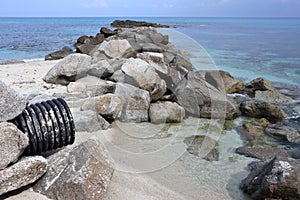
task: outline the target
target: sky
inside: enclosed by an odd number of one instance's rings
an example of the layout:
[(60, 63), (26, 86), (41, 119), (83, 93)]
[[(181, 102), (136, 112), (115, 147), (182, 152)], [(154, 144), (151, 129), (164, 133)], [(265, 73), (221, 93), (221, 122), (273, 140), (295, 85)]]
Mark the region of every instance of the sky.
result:
[(152, 0), (148, 1), (138, 0), (1, 0), (0, 13), (0, 17), (300, 17), (300, 0)]

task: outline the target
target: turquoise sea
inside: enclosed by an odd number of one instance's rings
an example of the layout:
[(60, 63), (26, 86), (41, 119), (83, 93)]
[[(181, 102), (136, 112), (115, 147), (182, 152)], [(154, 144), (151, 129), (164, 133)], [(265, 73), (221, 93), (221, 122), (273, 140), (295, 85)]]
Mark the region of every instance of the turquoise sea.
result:
[[(228, 71), (236, 77), (248, 81), (257, 77), (262, 76), (267, 78), (274, 82), (289, 83), (289, 84), (300, 85), (300, 18), (129, 18), (136, 20), (142, 20), (177, 26), (172, 30), (186, 35), (199, 44), (212, 58), (218, 68)], [(16, 60), (23, 60), (28, 61), (36, 59), (42, 59), (46, 54), (59, 49), (65, 46), (73, 46), (77, 38), (82, 35), (95, 35), (102, 26), (108, 27), (111, 22), (116, 19), (128, 19), (126, 18), (0, 18), (0, 62)], [(190, 42), (181, 42), (186, 45), (186, 49), (190, 48)]]

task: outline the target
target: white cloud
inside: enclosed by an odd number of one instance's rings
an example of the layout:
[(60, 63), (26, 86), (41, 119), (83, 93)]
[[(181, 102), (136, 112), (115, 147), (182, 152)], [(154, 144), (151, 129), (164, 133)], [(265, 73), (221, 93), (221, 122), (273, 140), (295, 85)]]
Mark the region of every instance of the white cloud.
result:
[(108, 5), (106, 1), (107, 0), (92, 0), (94, 1), (89, 0), (89, 1), (82, 2), (80, 5), (83, 7), (90, 8), (100, 8), (107, 7)]

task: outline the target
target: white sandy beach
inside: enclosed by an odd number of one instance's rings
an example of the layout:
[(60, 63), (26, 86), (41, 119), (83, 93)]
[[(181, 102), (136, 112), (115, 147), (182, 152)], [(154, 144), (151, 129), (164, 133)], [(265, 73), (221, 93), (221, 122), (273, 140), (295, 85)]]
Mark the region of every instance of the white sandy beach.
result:
[[(112, 179), (105, 200), (116, 200), (120, 199), (129, 200), (135, 200), (186, 199), (194, 200), (199, 199), (243, 199), (245, 198), (239, 190), (238, 185), (241, 178), (247, 175), (246, 166), (252, 159), (247, 158), (234, 154), (234, 148), (242, 144), (237, 134), (227, 134), (219, 139), (220, 151), (220, 161), (214, 162), (209, 162), (191, 155), (185, 152), (182, 156), (159, 169), (148, 173), (127, 173), (122, 170), (116, 170)], [(25, 94), (38, 92), (51, 93), (51, 89), (55, 89), (55, 85), (45, 83), (41, 78), (59, 61), (41, 61), (37, 62), (33, 62), (16, 64), (0, 65), (0, 80), (4, 82), (19, 92)], [(92, 133), (81, 132), (77, 133), (76, 141), (74, 145), (81, 143), (91, 137), (97, 137), (108, 147), (109, 153), (112, 144), (124, 150), (129, 151), (133, 149), (143, 149), (144, 152), (164, 144), (167, 139), (154, 139), (145, 145), (144, 143), (135, 143), (127, 133), (128, 131), (125, 125), (114, 123), (112, 128), (106, 131), (100, 131)], [(30, 189), (15, 196), (8, 198), (9, 200), (46, 199), (48, 198), (36, 193)], [(195, 132), (189, 132), (180, 126), (179, 136), (169, 144), (176, 148), (176, 144), (185, 137), (193, 134)], [(162, 160), (158, 158), (148, 162), (159, 165)], [(229, 156), (235, 156), (236, 162), (229, 162)], [(170, 155), (161, 153), (160, 157), (167, 157)], [(138, 132), (134, 130), (131, 134)], [(131, 162), (139, 162), (138, 158), (137, 160)], [(126, 157), (119, 160), (126, 160)]]

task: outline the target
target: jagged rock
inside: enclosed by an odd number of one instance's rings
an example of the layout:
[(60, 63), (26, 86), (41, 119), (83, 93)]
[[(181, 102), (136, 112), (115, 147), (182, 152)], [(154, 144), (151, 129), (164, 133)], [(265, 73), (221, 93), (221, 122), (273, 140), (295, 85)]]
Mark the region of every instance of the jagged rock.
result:
[(92, 132), (100, 130), (105, 130), (109, 128), (110, 126), (110, 124), (100, 115), (94, 111), (90, 110), (85, 110), (87, 111), (81, 111), (73, 113), (76, 130), (77, 131), (81, 131)]
[(100, 30), (100, 33), (104, 35), (105, 38), (112, 36), (117, 34), (117, 32), (116, 32), (104, 27), (103, 26)]
[(114, 119), (119, 118), (125, 102), (124, 96), (113, 94), (106, 94), (104, 95), (91, 98), (90, 98), (84, 102), (81, 108), (83, 110), (92, 110), (105, 117), (110, 119)]
[(25, 149), (29, 144), (29, 138), (23, 133), (19, 130), (17, 128), (14, 124), (5, 122), (1, 122), (3, 123), (0, 123), (0, 158), (0, 170), (5, 168), (6, 167), (10, 164), (16, 162)]
[(124, 97), (125, 101), (121, 115), (118, 119), (122, 121), (139, 122), (147, 122), (148, 120), (148, 112), (150, 104), (150, 99), (149, 92), (130, 85), (128, 84), (121, 83), (117, 83), (116, 86), (115, 93), (116, 95), (120, 95)]
[(252, 145), (254, 144), (255, 140), (259, 137), (260, 137), (264, 134), (263, 127), (247, 123), (245, 124), (244, 124), (240, 127), (237, 128), (237, 132), (241, 135), (242, 138), (246, 140)]
[(17, 92), (6, 85), (1, 80), (0, 82), (0, 122), (2, 122), (10, 120), (22, 113), (26, 106), (26, 102), (25, 98), (17, 93)]
[(243, 191), (248, 194), (254, 199), (289, 199), (293, 200), (300, 199), (300, 185), (299, 181), (300, 171), (300, 165), (299, 161), (288, 160), (284, 160), (276, 157), (270, 161), (262, 163), (261, 165), (252, 170), (248, 176), (242, 181), (240, 186)]
[(139, 88), (143, 89), (149, 92), (150, 94), (151, 101), (153, 101), (157, 100), (163, 96), (167, 90), (165, 81), (161, 79), (157, 73), (156, 73), (154, 68), (152, 67), (146, 62), (140, 59), (135, 59), (131, 58), (126, 61), (126, 63), (122, 66), (122, 70), (126, 75), (134, 80)]
[(54, 66), (46, 75), (43, 79), (44, 81), (48, 83), (52, 83), (66, 85), (73, 81), (82, 77), (86, 75), (87, 71), (88, 71), (92, 61), (92, 59), (90, 56), (82, 54), (71, 54), (63, 59)]
[(173, 63), (182, 67), (183, 67), (189, 71), (193, 71), (193, 67), (190, 59), (190, 52), (182, 50), (178, 50), (175, 57), (173, 61)]
[(196, 136), (192, 136), (185, 138), (184, 142), (188, 145), (187, 151), (190, 153), (198, 157), (200, 157), (208, 161), (218, 161), (219, 159), (219, 151), (216, 149), (217, 141), (216, 141), (208, 136), (200, 135), (194, 135)]
[(64, 47), (60, 50), (53, 52), (45, 56), (45, 60), (56, 60), (61, 59), (73, 53), (74, 53), (72, 49), (69, 47), (66, 46)]
[[(136, 55), (136, 53), (135, 51), (130, 44), (126, 39), (118, 39), (114, 40), (104, 41), (99, 47), (97, 51), (104, 54), (107, 58), (125, 58), (130, 57)], [(98, 56), (95, 53), (93, 57)]]
[(9, 167), (5, 169), (0, 171), (0, 195), (4, 194), (35, 182), (37, 180), (43, 175), (44, 175), (47, 170), (47, 160), (44, 158), (40, 156), (36, 156), (32, 157), (23, 157), (20, 161)]
[(252, 80), (250, 83), (246, 84), (246, 89), (247, 89), (251, 92), (249, 93), (253, 93), (258, 90), (263, 91), (268, 90), (273, 91), (271, 90), (275, 90), (275, 89), (271, 83), (271, 82), (264, 78), (259, 78)]
[(271, 103), (263, 102), (246, 101), (242, 103), (241, 102), (240, 109), (245, 115), (252, 117), (259, 118), (265, 118), (269, 120), (271, 122), (277, 122), (282, 120), (287, 117), (286, 113), (280, 108), (279, 107), (272, 104)]
[(185, 110), (175, 102), (163, 101), (165, 102), (156, 102), (151, 104), (150, 106), (149, 113), (150, 121), (153, 123), (159, 124), (160, 123), (179, 123), (183, 121), (185, 114)]
[(285, 150), (280, 148), (267, 146), (244, 146), (236, 149), (236, 153), (241, 154), (239, 155), (244, 155), (248, 157), (256, 158), (262, 160), (266, 160), (274, 158), (275, 156), (286, 157), (287, 159), (288, 155), (288, 152)]
[(295, 142), (300, 136), (299, 132), (295, 129), (291, 127), (285, 126), (279, 123), (277, 124), (271, 124), (265, 129), (266, 133), (267, 133), (280, 138), (283, 140), (291, 142)]
[(293, 99), (282, 94), (276, 90), (268, 90), (266, 91), (255, 91), (255, 99), (271, 103), (280, 104), (285, 103), (289, 103), (293, 102)]
[(109, 24), (113, 27), (118, 28), (126, 28), (143, 27), (147, 27), (164, 28), (169, 28), (171, 27), (167, 25), (163, 25), (149, 22), (140, 21), (128, 20), (116, 20)]
[(216, 88), (209, 84), (204, 80), (198, 77), (194, 73), (190, 72), (186, 75), (186, 78), (182, 79), (178, 84), (174, 93), (175, 93), (178, 103), (190, 114), (197, 117), (210, 118), (215, 118), (232, 119), (236, 117), (240, 114), (238, 108), (234, 104), (227, 100), (225, 95), (218, 91)]
[(232, 77), (230, 73), (220, 70), (208, 70), (206, 71), (199, 71), (198, 74), (204, 78), (207, 82), (216, 87), (219, 91), (224, 92), (227, 94), (238, 93), (243, 90), (245, 86), (243, 82), (239, 80)]
[(141, 53), (137, 54), (137, 58), (139, 58), (146, 61), (159, 72), (165, 74), (169, 73), (168, 72), (168, 67), (165, 65), (164, 60), (164, 55), (162, 53), (148, 52), (143, 52), (145, 53)]
[(97, 139), (89, 139), (89, 140), (72, 149), (65, 149), (48, 157), (48, 171), (34, 186), (34, 190), (52, 199), (62, 200), (69, 199), (84, 200), (103, 199), (108, 187), (114, 171), (113, 166), (103, 145)]

